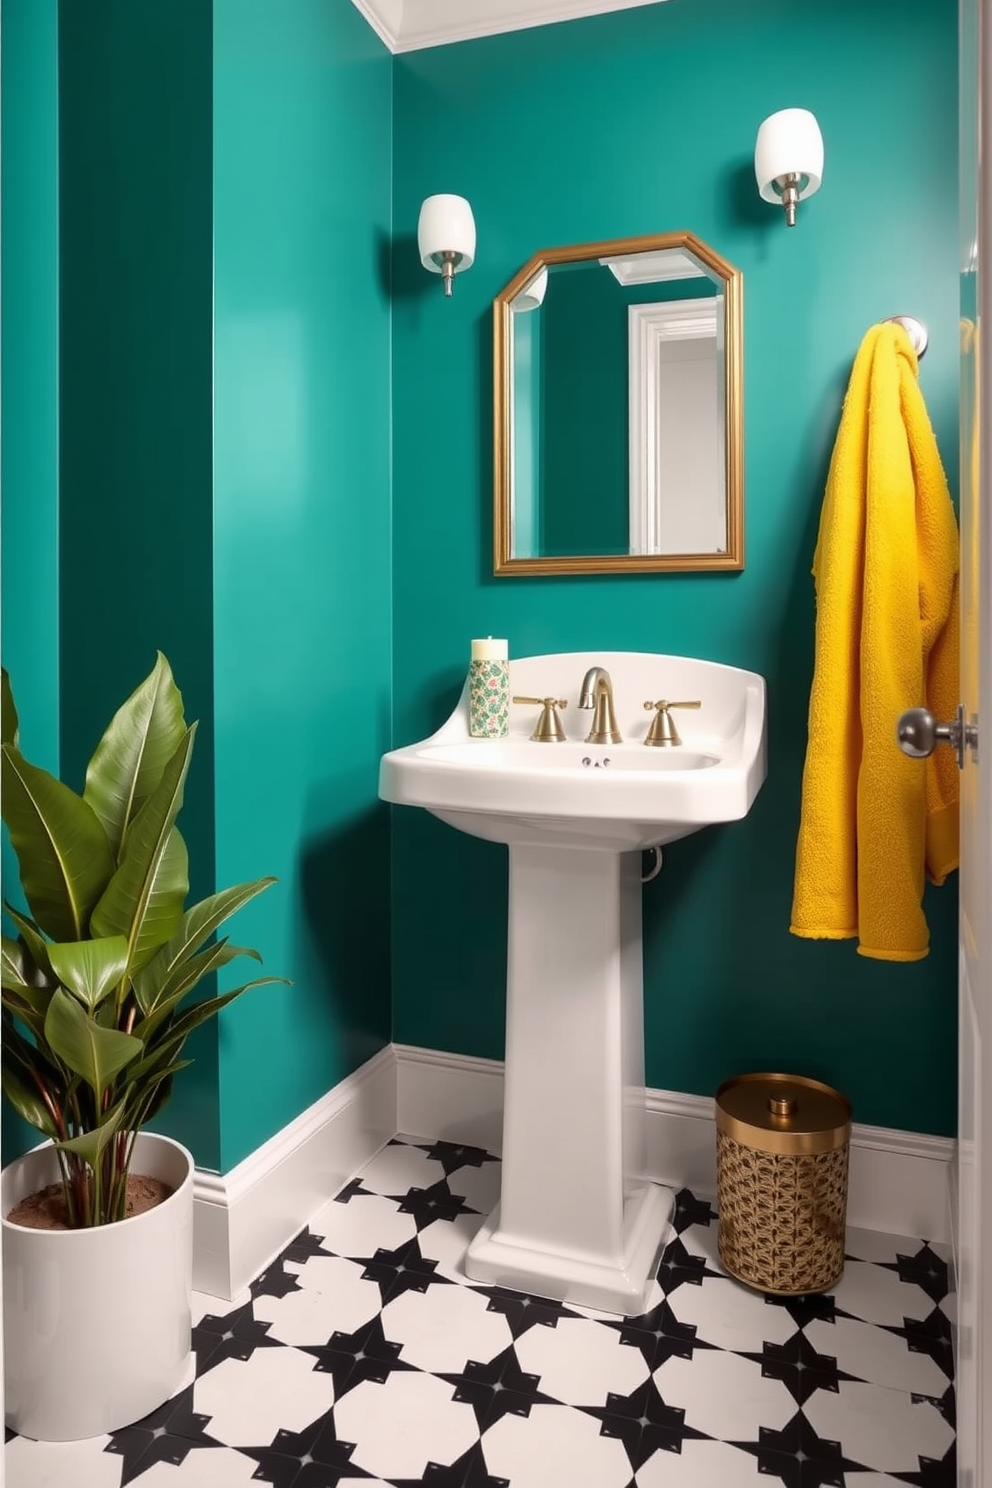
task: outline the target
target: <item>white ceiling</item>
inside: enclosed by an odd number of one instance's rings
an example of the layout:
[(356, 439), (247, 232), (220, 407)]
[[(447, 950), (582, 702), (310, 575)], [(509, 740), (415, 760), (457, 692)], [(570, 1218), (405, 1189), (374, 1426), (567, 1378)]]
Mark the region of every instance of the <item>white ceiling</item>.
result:
[(648, 4), (663, 3), (663, 0), (353, 0), (354, 4), (393, 53), (402, 52), (613, 11)]

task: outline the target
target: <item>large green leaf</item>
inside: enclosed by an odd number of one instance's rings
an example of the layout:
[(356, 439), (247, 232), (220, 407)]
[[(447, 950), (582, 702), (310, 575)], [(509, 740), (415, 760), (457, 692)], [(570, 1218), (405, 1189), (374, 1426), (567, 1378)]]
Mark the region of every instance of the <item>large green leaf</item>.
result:
[(53, 995), (45, 1023), (46, 1038), (55, 1055), (71, 1070), (83, 1078), (98, 1098), (118, 1073), (138, 1058), (144, 1050), (140, 1040), (119, 1030), (102, 1028), (88, 1016), (72, 996), (60, 988)]
[(0, 743), (9, 743), (17, 748), (19, 736), (19, 721), (7, 670), (3, 668), (0, 672)]
[(3, 1091), (10, 1103), (25, 1122), (48, 1137), (55, 1138), (59, 1135), (56, 1126), (44, 1102), (37, 1091), (24, 1074), (5, 1054), (0, 1071)]
[(227, 992), (201, 1001), (173, 1020), (149, 1049), (144, 1058), (129, 1071), (129, 1078), (136, 1082), (155, 1070), (160, 1063), (177, 1055), (190, 1034), (197, 1027), (251, 988), (276, 983), (291, 985), (286, 979), (275, 977), (265, 977), (249, 982)]
[[(271, 876), (256, 881), (240, 884), (210, 896), (187, 910), (177, 933), (134, 978), (134, 990), (142, 1009), (147, 1013), (161, 998), (169, 996), (176, 983), (176, 975), (185, 976), (183, 967), (224, 921), (253, 898), (277, 881)], [(246, 950), (240, 953), (258, 956), (256, 952)]]
[(56, 1110), (61, 1109), (65, 1083), (61, 1074), (37, 1045), (28, 1041), (4, 1014), (2, 1033), (2, 1072), (3, 1088), (18, 1111), (28, 1123), (49, 1136), (57, 1135), (57, 1127), (41, 1093), (41, 1087), (48, 1093)]
[(92, 1013), (98, 1006), (121, 981), (127, 964), (128, 944), (124, 936), (110, 936), (81, 941), (62, 943), (52, 942), (47, 946), (50, 964), (59, 981), (79, 998)]
[[(17, 927), (35, 969), (30, 978), (42, 982), (52, 977), (48, 956), (48, 943), (32, 920), (20, 913), (8, 902), (4, 900), (4, 909)], [(30, 969), (25, 961), (25, 972)]]
[(139, 1000), (144, 1016), (136, 1024), (136, 1031), (146, 1044), (179, 1003), (203, 978), (227, 964), (239, 953), (238, 949), (230, 947), (225, 939), (188, 958), (176, 968), (166, 985), (161, 988), (147, 1007)]
[(116, 858), (129, 825), (145, 800), (152, 794), (186, 732), (182, 698), (165, 657), (159, 652), (154, 669), (116, 713), (95, 751), (87, 770), (84, 796), (102, 822)]
[(105, 890), (114, 871), (114, 860), (105, 830), (90, 805), (48, 772), (29, 764), (12, 744), (2, 744), (2, 811), (19, 864), (21, 887), (38, 927), (55, 940), (79, 940), (87, 933), (91, 911)]
[(196, 729), (195, 723), (187, 730), (165, 769), (158, 785), (144, 803), (126, 833), (118, 866), (90, 920), (93, 932), (100, 935), (123, 934), (129, 944), (128, 973), (132, 977), (178, 930), (188, 889), (188, 864), (185, 846), (174, 824), (183, 799), (184, 783), (189, 766)]
[(72, 1152), (80, 1156), (95, 1170), (100, 1156), (108, 1143), (119, 1131), (126, 1103), (122, 1098), (100, 1118), (100, 1123), (89, 1130), (74, 1137), (56, 1142), (56, 1146), (61, 1150)]

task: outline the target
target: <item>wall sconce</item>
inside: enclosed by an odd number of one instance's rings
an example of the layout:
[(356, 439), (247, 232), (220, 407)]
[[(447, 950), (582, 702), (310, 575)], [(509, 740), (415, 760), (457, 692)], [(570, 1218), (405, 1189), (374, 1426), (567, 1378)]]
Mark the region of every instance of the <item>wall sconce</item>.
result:
[(418, 244), (422, 265), (430, 271), (443, 274), (445, 297), (451, 297), (453, 279), (456, 269), (468, 269), (474, 261), (476, 242), (476, 228), (470, 204), (465, 198), (456, 195), (440, 194), (426, 198), (421, 207), (418, 225)]
[(824, 152), (823, 139), (815, 116), (808, 109), (792, 108), (779, 111), (765, 119), (759, 127), (755, 149), (755, 173), (761, 198), (770, 202), (780, 201), (785, 210), (787, 226), (795, 225), (797, 203), (819, 189), (822, 178)]

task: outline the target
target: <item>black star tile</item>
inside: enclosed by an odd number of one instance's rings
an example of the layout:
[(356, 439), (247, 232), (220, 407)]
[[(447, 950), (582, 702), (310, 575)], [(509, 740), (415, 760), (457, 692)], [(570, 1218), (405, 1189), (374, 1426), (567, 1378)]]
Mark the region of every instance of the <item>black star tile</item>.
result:
[(329, 1254), (324, 1245), (322, 1236), (313, 1233), (309, 1228), (304, 1228), (280, 1254), (279, 1260), (291, 1260), (302, 1265), (309, 1259), (316, 1256)]
[(763, 1376), (783, 1383), (800, 1408), (819, 1388), (838, 1394), (840, 1382), (860, 1378), (840, 1371), (835, 1358), (817, 1353), (801, 1330), (783, 1344), (765, 1342), (761, 1353), (746, 1353), (742, 1356), (760, 1364)]
[(409, 1290), (425, 1293), (432, 1285), (455, 1285), (446, 1277), (435, 1275), (438, 1262), (424, 1258), (421, 1253), (418, 1240), (415, 1236), (392, 1251), (379, 1248), (372, 1257), (353, 1258), (365, 1267), (361, 1278), (374, 1281), (379, 1287), (383, 1305)]
[(954, 1375), (954, 1353), (950, 1321), (940, 1309), (936, 1307), (923, 1321), (905, 1317), (903, 1328), (886, 1326), (885, 1330), (905, 1339), (911, 1352), (927, 1354), (942, 1370), (950, 1381)]
[(135, 1424), (111, 1433), (103, 1452), (122, 1458), (121, 1488), (125, 1487), (141, 1474), (160, 1461), (179, 1467), (193, 1449), (217, 1448), (224, 1445), (205, 1433), (211, 1417), (192, 1411), (193, 1387), (192, 1385)]
[(345, 1185), (335, 1197), (333, 1202), (347, 1204), (356, 1196), (371, 1196), (373, 1191), (365, 1188), (359, 1178), (355, 1178)]
[(675, 1208), (671, 1222), (676, 1233), (680, 1234), (693, 1225), (709, 1226), (711, 1222), (717, 1218), (716, 1212), (707, 1201), (697, 1199), (689, 1189), (685, 1188), (676, 1193)]
[(845, 1488), (845, 1474), (849, 1472), (867, 1472), (868, 1468), (844, 1456), (839, 1443), (820, 1437), (799, 1410), (781, 1431), (759, 1427), (757, 1442), (738, 1441), (730, 1443), (757, 1458), (759, 1472), (779, 1478), (786, 1488)]
[(475, 1442), (471, 1448), (449, 1466), (432, 1462), (428, 1462), (423, 1476), (415, 1479), (392, 1479), (392, 1488), (511, 1488), (508, 1480), (489, 1474), (480, 1442)]
[(837, 1316), (849, 1316), (837, 1308), (833, 1295), (828, 1293), (811, 1293), (799, 1296), (782, 1296), (766, 1293), (764, 1299), (768, 1305), (782, 1308), (787, 1311), (797, 1327), (802, 1328), (814, 1321), (823, 1321), (835, 1323)]
[(366, 1478), (372, 1476), (351, 1462), (355, 1444), (338, 1440), (336, 1431), (333, 1408), (298, 1433), (280, 1429), (269, 1447), (247, 1447), (239, 1449), (258, 1464), (253, 1477), (276, 1488), (337, 1488), (342, 1481)]
[(665, 1403), (653, 1381), (650, 1377), (627, 1396), (608, 1393), (605, 1407), (582, 1407), (583, 1412), (600, 1419), (602, 1436), (621, 1440), (635, 1473), (658, 1450), (680, 1454), (685, 1440), (711, 1440), (706, 1434), (685, 1425), (685, 1411)]
[(878, 1263), (884, 1269), (897, 1272), (901, 1281), (917, 1285), (935, 1304), (943, 1301), (951, 1290), (947, 1264), (925, 1242), (920, 1249), (912, 1255), (897, 1254), (895, 1263)]
[(489, 1298), (487, 1311), (499, 1313), (506, 1318), (513, 1341), (517, 1340), (531, 1327), (537, 1325), (555, 1327), (560, 1319), (581, 1316), (560, 1302), (517, 1292), (496, 1286), (476, 1286), (472, 1289)]
[(459, 1169), (466, 1166), (480, 1168), (486, 1163), (492, 1163), (500, 1161), (484, 1149), (470, 1145), (456, 1144), (445, 1141), (438, 1141), (432, 1144), (414, 1144), (431, 1158), (441, 1164), (446, 1178)]
[(278, 1340), (267, 1337), (271, 1324), (255, 1321), (251, 1301), (222, 1316), (207, 1315), (192, 1330), (192, 1345), (197, 1358), (196, 1374), (200, 1377), (226, 1359), (248, 1360), (258, 1347), (278, 1347)]
[(461, 1373), (445, 1373), (438, 1376), (456, 1387), (453, 1400), (472, 1405), (481, 1432), (485, 1430), (507, 1414), (528, 1417), (533, 1405), (558, 1403), (539, 1390), (540, 1377), (521, 1370), (512, 1344), (486, 1364), (470, 1359)]
[(411, 1370), (414, 1366), (399, 1359), (402, 1345), (385, 1339), (381, 1316), (377, 1315), (352, 1334), (335, 1331), (326, 1345), (303, 1346), (301, 1350), (317, 1358), (316, 1372), (329, 1373), (333, 1376), (335, 1400), (339, 1400), (346, 1392), (366, 1380), (384, 1383), (391, 1373), (398, 1370)]
[(467, 1205), (461, 1197), (452, 1193), (445, 1178), (424, 1189), (413, 1187), (405, 1195), (389, 1195), (398, 1205), (400, 1212), (414, 1216), (418, 1233), (438, 1219), (453, 1220), (461, 1214), (474, 1214), (478, 1212)]
[(719, 1278), (723, 1274), (707, 1267), (706, 1258), (689, 1253), (681, 1239), (677, 1236), (665, 1248), (659, 1266), (657, 1279), (665, 1295), (669, 1296), (682, 1284), (701, 1285), (705, 1277)]
[(894, 1475), (897, 1481), (911, 1485), (915, 1488), (954, 1488), (957, 1483), (956, 1447), (953, 1443), (943, 1459), (919, 1458), (919, 1469), (916, 1473)]
[(281, 1298), (293, 1292), (302, 1290), (295, 1274), (285, 1269), (283, 1258), (281, 1257), (267, 1268), (250, 1285), (250, 1295), (253, 1300), (263, 1295)]
[(660, 1304), (645, 1314), (636, 1317), (606, 1322), (602, 1324), (620, 1333), (620, 1343), (640, 1350), (649, 1368), (652, 1372), (673, 1357), (691, 1360), (696, 1349), (711, 1350), (716, 1346), (698, 1339), (696, 1326), (678, 1322), (666, 1298)]

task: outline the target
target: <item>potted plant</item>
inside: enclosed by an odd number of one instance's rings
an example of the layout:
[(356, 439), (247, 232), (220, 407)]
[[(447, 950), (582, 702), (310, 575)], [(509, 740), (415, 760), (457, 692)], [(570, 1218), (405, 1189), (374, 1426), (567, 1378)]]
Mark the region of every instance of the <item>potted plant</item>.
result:
[[(276, 880), (265, 878), (231, 887), (188, 907), (188, 853), (176, 825), (195, 738), (167, 660), (160, 653), (150, 674), (114, 715), (89, 763), (82, 795), (23, 757), (9, 677), (2, 672), (2, 812), (17, 859), (25, 912), (5, 903), (17, 936), (2, 939), (2, 1085), (13, 1107), (48, 1140), (5, 1169), (0, 1179), (7, 1425), (27, 1436), (59, 1441), (103, 1433), (140, 1419), (181, 1385), (190, 1361), (193, 1157), (178, 1142), (143, 1130), (167, 1100), (189, 1033), (251, 987), (282, 980), (269, 976), (195, 1002), (190, 996), (201, 980), (239, 956), (261, 957), (214, 934), (230, 916)], [(138, 1188), (158, 1188), (164, 1199), (137, 1213), (133, 1196)], [(41, 1228), (15, 1222), (27, 1207)]]

